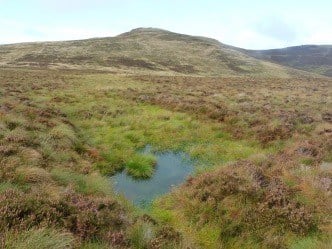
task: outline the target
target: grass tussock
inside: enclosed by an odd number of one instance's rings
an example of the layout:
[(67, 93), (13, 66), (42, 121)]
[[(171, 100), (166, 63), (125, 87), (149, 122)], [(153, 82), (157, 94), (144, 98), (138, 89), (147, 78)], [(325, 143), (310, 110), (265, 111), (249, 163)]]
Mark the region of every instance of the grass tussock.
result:
[(136, 178), (148, 178), (152, 176), (154, 172), (154, 168), (156, 164), (156, 158), (152, 155), (140, 154), (136, 154), (126, 163), (125, 167), (128, 173), (132, 176)]
[(34, 183), (49, 182), (51, 181), (51, 177), (49, 172), (42, 168), (38, 167), (20, 167), (16, 169), (16, 172), (18, 180), (23, 182), (26, 183)]
[(9, 232), (5, 234), (6, 241), (5, 242), (5, 249), (33, 249), (37, 248), (44, 249), (65, 249), (74, 247), (74, 238), (70, 233), (60, 232), (53, 229), (34, 229), (19, 233), (18, 234), (14, 232)]
[(112, 192), (110, 181), (106, 178), (97, 173), (93, 173), (86, 175), (73, 172), (63, 169), (55, 169), (51, 171), (52, 178), (61, 185), (66, 186), (72, 186), (77, 192), (88, 195), (110, 195)]

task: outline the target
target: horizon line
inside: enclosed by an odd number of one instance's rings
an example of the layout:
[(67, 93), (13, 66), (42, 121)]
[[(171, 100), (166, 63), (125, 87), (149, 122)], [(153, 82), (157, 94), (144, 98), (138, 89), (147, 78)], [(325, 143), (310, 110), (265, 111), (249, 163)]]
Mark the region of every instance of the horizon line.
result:
[(311, 43), (304, 44), (294, 45), (283, 47), (279, 47), (263, 49), (249, 49), (228, 44), (224, 43), (219, 40), (218, 39), (206, 36), (181, 33), (171, 31), (166, 29), (153, 27), (139, 27), (111, 36), (100, 36), (81, 38), (77, 39), (59, 40), (50, 40), (30, 41), (16, 42), (4, 43), (0, 43), (0, 46), (15, 45), (23, 44), (42, 43), (46, 43), (67, 42), (80, 41), (98, 39), (114, 38), (123, 34), (129, 33), (139, 29), (144, 30), (149, 30), (147, 29), (154, 30), (152, 29), (161, 31), (168, 32), (180, 35), (187, 35), (185, 36), (204, 38), (215, 40), (224, 45), (230, 46), (249, 51), (256, 51), (271, 50), (275, 50), (288, 48), (306, 46), (332, 46), (332, 44), (328, 43), (324, 43), (318, 44), (319, 43), (309, 44)]

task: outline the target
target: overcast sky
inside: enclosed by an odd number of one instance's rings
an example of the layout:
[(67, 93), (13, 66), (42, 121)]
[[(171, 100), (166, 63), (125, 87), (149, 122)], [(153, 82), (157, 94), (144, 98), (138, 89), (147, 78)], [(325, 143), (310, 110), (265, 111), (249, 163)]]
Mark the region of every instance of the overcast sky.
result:
[(97, 37), (114, 36), (138, 27), (155, 27), (192, 35), (208, 36), (230, 45), (251, 49), (263, 49), (308, 44), (332, 44), (332, 1), (324, 0), (273, 0), (241, 0), (232, 0), (228, 1), (216, 0), (107, 0), (0, 0), (0, 44), (34, 41), (64, 40)]

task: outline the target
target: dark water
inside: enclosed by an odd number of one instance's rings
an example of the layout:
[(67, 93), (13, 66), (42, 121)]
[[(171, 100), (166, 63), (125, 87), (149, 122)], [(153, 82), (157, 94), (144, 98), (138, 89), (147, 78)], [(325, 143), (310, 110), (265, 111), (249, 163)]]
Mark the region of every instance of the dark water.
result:
[[(135, 179), (123, 172), (119, 173), (112, 177), (114, 188), (117, 193), (122, 194), (136, 205), (143, 207), (149, 205), (153, 199), (170, 191), (172, 187), (181, 184), (193, 171), (193, 162), (187, 154), (169, 151), (163, 152), (153, 153), (157, 159), (157, 163), (154, 174), (151, 178), (142, 180)], [(151, 153), (151, 147), (147, 146), (141, 153)]]

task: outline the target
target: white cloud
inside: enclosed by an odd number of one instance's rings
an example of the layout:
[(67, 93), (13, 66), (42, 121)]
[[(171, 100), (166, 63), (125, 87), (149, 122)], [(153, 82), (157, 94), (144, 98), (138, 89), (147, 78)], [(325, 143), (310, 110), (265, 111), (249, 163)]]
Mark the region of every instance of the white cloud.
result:
[(308, 44), (332, 44), (332, 39), (331, 24), (328, 18), (312, 19), (314, 18), (303, 18), (303, 15), (280, 15), (262, 16), (255, 18), (228, 18), (229, 22), (225, 25), (222, 21), (219, 28), (213, 27), (214, 30), (218, 30), (218, 33), (211, 30), (207, 31), (204, 35), (215, 38), (224, 43), (235, 46), (250, 49), (267, 49)]
[(117, 34), (113, 31), (108, 29), (102, 28), (93, 28), (95, 29), (76, 27), (49, 26), (42, 26), (32, 27), (23, 23), (12, 20), (0, 20), (0, 33), (2, 34), (0, 37), (0, 44), (15, 43), (23, 42), (42, 41), (65, 40), (83, 39), (87, 38), (98, 37), (113, 36)]
[(297, 33), (294, 28), (296, 28), (287, 23), (282, 19), (284, 18), (276, 17), (271, 16), (273, 17), (266, 17), (262, 19), (255, 25), (253, 25), (255, 30), (259, 33), (267, 37), (271, 37), (273, 39), (282, 41), (293, 42), (297, 37)]
[(307, 39), (308, 43), (313, 44), (331, 44), (332, 42), (332, 33), (325, 30), (317, 30), (311, 34)]

